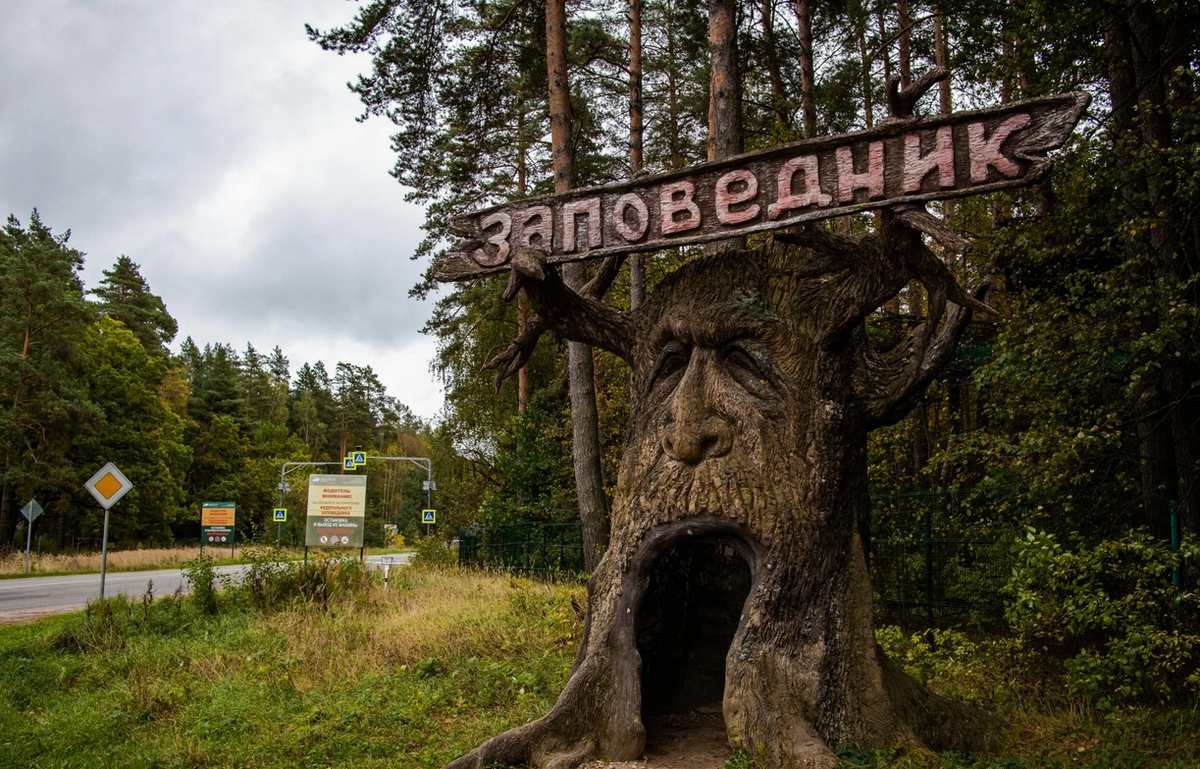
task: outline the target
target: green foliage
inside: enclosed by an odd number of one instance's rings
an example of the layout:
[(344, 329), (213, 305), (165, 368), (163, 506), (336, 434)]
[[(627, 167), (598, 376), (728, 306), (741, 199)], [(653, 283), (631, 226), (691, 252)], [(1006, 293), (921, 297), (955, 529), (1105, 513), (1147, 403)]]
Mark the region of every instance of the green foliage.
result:
[[(542, 604), (526, 600), (525, 612), (502, 597), (490, 618), (451, 615), (446, 624), (414, 625), (414, 615), (392, 615), (415, 601), (409, 589), (398, 591), (394, 582), (388, 594), (375, 588), (365, 605), (349, 599), (327, 614), (311, 603), (296, 603), (262, 614), (236, 595), (217, 616), (201, 615), (191, 601), (168, 598), (153, 602), (146, 622), (141, 600), (112, 599), (110, 613), (79, 613), (0, 630), (0, 765), (44, 767), (129, 765), (136, 767), (189, 765), (279, 767), (316, 764), (343, 767), (371, 764), (438, 769), (491, 734), (536, 717), (548, 710), (568, 673), (574, 648), (562, 641), (566, 630), (542, 634), (525, 629), (558, 622), (557, 611), (570, 597)], [(397, 630), (422, 643), (421, 651), (387, 643)], [(415, 602), (437, 601), (447, 588), (431, 584)], [(572, 613), (565, 627), (578, 632), (578, 620)], [(98, 636), (96, 642), (73, 642), (90, 632)], [(463, 581), (462, 588), (474, 595), (474, 581)], [(118, 630), (103, 630), (110, 621)]]
[(26, 228), (12, 215), (0, 234), (0, 445), (4, 446), (0, 464), (0, 485), (4, 489), (0, 505), (0, 548), (11, 546), (20, 500), (40, 496), (48, 516), (66, 509), (81, 472), (63, 459), (71, 445), (71, 434), (78, 421), (95, 416), (95, 410), (82, 390), (85, 373), (79, 356), (79, 340), (94, 317), (91, 306), (84, 299), (79, 273), (84, 255), (67, 245), (69, 234), (55, 235), (34, 210)]
[(456, 566), (458, 562), (457, 551), (451, 547), (447, 541), (434, 534), (417, 540), (416, 549), (412, 559), (413, 564), (423, 567), (446, 568)]
[(99, 285), (92, 293), (100, 300), (98, 309), (112, 319), (120, 322), (139, 339), (148, 354), (166, 358), (168, 354), (167, 345), (173, 340), (178, 330), (177, 322), (168, 312), (162, 299), (151, 292), (148, 284), (140, 273), (140, 268), (128, 256), (122, 255), (110, 270), (105, 270)]
[(1045, 648), (1063, 661), (1065, 681), (1068, 689), (1108, 707), (1121, 702), (1164, 701), (1179, 697), (1200, 695), (1200, 594), (1192, 589), (1175, 589), (1171, 577), (1175, 566), (1194, 570), (1200, 562), (1200, 544), (1195, 537), (1186, 537), (1178, 553), (1172, 553), (1168, 545), (1139, 531), (1091, 546), (1064, 547), (1055, 536), (1031, 529), (1016, 546), (1016, 563), (1008, 589), (1013, 594), (1006, 615), (1018, 639), (1030, 648)]
[(190, 599), (198, 608), (201, 613), (207, 615), (215, 615), (219, 612), (218, 593), (218, 581), (214, 566), (214, 560), (210, 555), (202, 554), (184, 566), (183, 570), (191, 593)]
[[(171, 540), (172, 527), (186, 521), (184, 478), (192, 458), (192, 451), (184, 442), (184, 421), (167, 407), (159, 390), (169, 373), (163, 357), (149, 353), (137, 337), (112, 317), (103, 317), (82, 335), (79, 348), (89, 374), (81, 390), (96, 410), (95, 418), (83, 421), (75, 428), (68, 460), (84, 474), (110, 461), (116, 463), (133, 483), (135, 489), (121, 501), (121, 515), (112, 518), (109, 535), (114, 542), (149, 541), (166, 542)], [(73, 497), (78, 510), (86, 513), (85, 531), (98, 533), (103, 516), (84, 489), (78, 489)]]

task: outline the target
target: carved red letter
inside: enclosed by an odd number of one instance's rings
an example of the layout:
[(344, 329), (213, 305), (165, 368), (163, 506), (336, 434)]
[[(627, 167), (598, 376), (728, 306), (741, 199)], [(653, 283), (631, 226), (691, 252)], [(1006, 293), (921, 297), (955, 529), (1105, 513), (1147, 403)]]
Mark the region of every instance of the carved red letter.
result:
[(985, 127), (983, 123), (973, 123), (968, 125), (969, 144), (971, 163), (971, 182), (976, 183), (986, 182), (988, 178), (988, 165), (995, 167), (1004, 177), (1013, 178), (1019, 175), (1021, 168), (1002, 153), (1001, 146), (1012, 132), (1028, 126), (1031, 121), (1030, 115), (1022, 113), (1010, 118), (997, 127), (989, 139), (985, 139)]
[(871, 142), (868, 151), (868, 170), (864, 173), (855, 173), (851, 146), (838, 147), (836, 151), (839, 185), (839, 201), (844, 203), (853, 201), (854, 191), (858, 189), (867, 189), (869, 198), (883, 197), (883, 155), (884, 147), (882, 142)]
[[(548, 206), (533, 206), (518, 214), (521, 228), (518, 242), (522, 248), (537, 248), (548, 253), (552, 250), (552, 238), (553, 226), (552, 209)], [(529, 222), (536, 217), (541, 217), (536, 225), (530, 226)], [(534, 235), (540, 238), (537, 244), (532, 243)]]
[[(731, 225), (743, 223), (757, 217), (761, 210), (759, 204), (753, 204), (740, 211), (730, 211), (731, 206), (749, 202), (758, 195), (758, 180), (751, 171), (744, 169), (727, 172), (717, 180), (715, 187), (715, 203), (717, 219), (722, 224)], [(730, 193), (730, 186), (743, 181), (747, 185), (740, 193)]]
[(484, 248), (477, 249), (473, 252), (472, 257), (476, 263), (483, 267), (493, 267), (502, 265), (507, 262), (510, 252), (510, 246), (508, 240), (511, 228), (511, 218), (507, 213), (497, 212), (482, 218), (480, 222), (480, 231), (482, 235), (494, 225), (500, 224), (500, 232), (490, 235), (485, 235), (487, 242), (497, 246), (497, 253), (490, 256)]
[(586, 250), (599, 247), (602, 241), (602, 234), (599, 198), (589, 198), (565, 203), (562, 207), (563, 231), (562, 245), (564, 253), (570, 253), (576, 250), (575, 236), (576, 232), (576, 215), (581, 214), (586, 214), (588, 243)]
[[(663, 235), (699, 228), (701, 224), (701, 213), (694, 199), (695, 187), (689, 179), (663, 184), (660, 190), (660, 207), (661, 231)], [(686, 217), (680, 220), (675, 219), (675, 213), (687, 213)], [(675, 198), (676, 193), (680, 195), (679, 199)]]
[[(634, 193), (626, 193), (616, 200), (612, 213), (614, 226), (618, 234), (629, 242), (635, 242), (643, 238), (648, 230), (649, 220), (649, 214), (647, 205), (640, 196)], [(627, 209), (633, 209), (637, 222), (631, 226), (626, 222), (625, 216)]]
[[(777, 219), (783, 214), (791, 210), (816, 205), (820, 207), (828, 206), (832, 201), (832, 197), (822, 192), (820, 187), (817, 156), (812, 155), (790, 158), (779, 170), (777, 184), (778, 194), (776, 202), (768, 206), (768, 219)], [(804, 175), (805, 192), (801, 194), (792, 194), (794, 177), (796, 171), (802, 171)]]
[(943, 126), (937, 130), (935, 149), (925, 156), (921, 157), (921, 139), (919, 134), (909, 134), (905, 136), (905, 158), (903, 192), (915, 192), (920, 190), (922, 182), (926, 175), (936, 168), (939, 173), (939, 183), (942, 188), (953, 187), (955, 183), (954, 152), (951, 126)]

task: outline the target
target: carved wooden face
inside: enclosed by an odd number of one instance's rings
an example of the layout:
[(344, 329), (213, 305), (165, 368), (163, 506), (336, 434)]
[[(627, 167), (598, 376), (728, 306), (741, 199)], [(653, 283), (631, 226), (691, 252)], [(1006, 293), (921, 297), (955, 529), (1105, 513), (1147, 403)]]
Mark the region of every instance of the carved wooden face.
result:
[(637, 346), (631, 419), (621, 485), (613, 514), (619, 518), (628, 503), (658, 519), (705, 513), (747, 520), (760, 511), (792, 498), (801, 459), (797, 454), (797, 429), (801, 422), (792, 367), (787, 362), (796, 355), (794, 337), (766, 300), (768, 283), (758, 278), (753, 267), (727, 272), (724, 281), (707, 272), (691, 282), (685, 278), (659, 290), (647, 307), (644, 337)]

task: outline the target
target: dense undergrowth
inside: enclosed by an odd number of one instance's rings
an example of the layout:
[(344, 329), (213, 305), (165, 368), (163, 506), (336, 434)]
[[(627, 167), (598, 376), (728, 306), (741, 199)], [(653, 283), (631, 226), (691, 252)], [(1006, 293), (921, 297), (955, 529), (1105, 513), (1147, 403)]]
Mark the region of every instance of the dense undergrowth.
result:
[[(430, 566), (395, 570), (388, 590), (355, 561), (278, 564), (263, 553), (242, 585), (222, 587), (209, 562), (193, 561), (189, 575), (194, 592), (188, 596), (117, 598), (92, 604), (87, 611), (0, 629), (0, 767), (439, 767), (488, 737), (548, 712), (567, 677), (582, 627), (583, 590), (576, 584), (546, 584), (503, 576)], [(952, 630), (913, 634), (883, 627), (878, 640), (915, 677), (936, 692), (967, 701), (995, 715), (1003, 737), (996, 755), (965, 757), (906, 750), (862, 751), (851, 745), (838, 746), (846, 765), (868, 768), (1037, 769), (1044, 767), (1200, 767), (1200, 717), (1184, 680), (1171, 696), (1103, 696), (1072, 684), (1064, 650), (1044, 649), (1036, 634), (983, 638)], [(1071, 591), (1054, 581), (1054, 565), (1066, 557), (1052, 548), (1035, 561), (1046, 579), (1025, 584), (1026, 596), (1050, 615)], [(729, 767), (754, 767), (752, 755), (731, 757)]]

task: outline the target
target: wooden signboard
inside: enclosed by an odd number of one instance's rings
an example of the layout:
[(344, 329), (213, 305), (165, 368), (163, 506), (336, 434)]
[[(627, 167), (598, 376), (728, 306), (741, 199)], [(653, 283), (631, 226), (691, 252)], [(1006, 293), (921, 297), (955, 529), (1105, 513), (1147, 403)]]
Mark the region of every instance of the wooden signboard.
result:
[(512, 255), (527, 247), (542, 250), (551, 264), (703, 243), (901, 203), (941, 200), (1028, 185), (1043, 177), (1053, 163), (1046, 153), (1063, 145), (1090, 100), (1084, 92), (1031, 99), (989, 109), (884, 124), (872, 130), (787, 144), (667, 174), (498, 205), (455, 220), (454, 230), (465, 239), (434, 263), (433, 276), (440, 281), (460, 280), (505, 270)]

